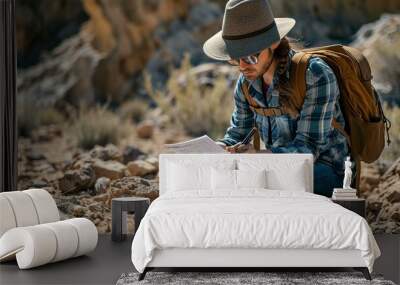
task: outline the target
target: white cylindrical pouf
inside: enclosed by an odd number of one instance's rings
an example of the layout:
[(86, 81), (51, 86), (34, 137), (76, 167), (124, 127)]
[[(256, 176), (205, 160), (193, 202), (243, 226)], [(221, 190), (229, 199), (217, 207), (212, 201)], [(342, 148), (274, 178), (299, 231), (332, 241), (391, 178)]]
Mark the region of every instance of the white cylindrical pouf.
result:
[(0, 240), (0, 252), (8, 252), (12, 253), (16, 251), (16, 257), (18, 265), (20, 269), (26, 269), (39, 266), (51, 262), (56, 254), (57, 243), (55, 233), (50, 229), (37, 224), (36, 226), (22, 227), (12, 229), (5, 233)]
[(21, 191), (14, 191), (10, 192), (4, 192), (0, 194), (9, 201), (14, 213), (17, 227), (22, 227), (35, 225), (39, 223), (37, 213), (34, 205), (32, 200), (29, 195)]
[(57, 247), (56, 254), (50, 262), (55, 262), (73, 257), (76, 252), (78, 248), (78, 234), (75, 229), (72, 225), (63, 221), (57, 221), (59, 222), (47, 223), (40, 226), (46, 227), (52, 230), (56, 237)]
[(50, 194), (46, 190), (42, 189), (30, 189), (22, 191), (29, 195), (33, 202), (36, 209), (38, 215), (39, 223), (40, 224), (55, 222), (60, 220), (59, 213), (58, 209), (54, 200)]
[(10, 203), (7, 198), (6, 198), (1, 195), (3, 193), (0, 193), (0, 237), (6, 232), (10, 229), (15, 228), (16, 226), (16, 221), (14, 213)]
[(85, 254), (95, 249), (97, 245), (98, 238), (98, 234), (96, 226), (89, 220), (85, 218), (75, 218), (63, 221), (70, 224), (75, 227), (77, 231), (79, 240), (78, 244), (78, 248), (74, 256), (74, 257)]

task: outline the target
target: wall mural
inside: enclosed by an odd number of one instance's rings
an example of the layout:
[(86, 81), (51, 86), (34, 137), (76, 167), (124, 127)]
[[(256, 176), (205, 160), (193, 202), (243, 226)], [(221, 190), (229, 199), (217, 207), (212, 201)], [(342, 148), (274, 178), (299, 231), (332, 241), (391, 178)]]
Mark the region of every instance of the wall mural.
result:
[[(17, 0), (17, 41), (18, 61), (17, 96), (18, 146), (18, 189), (43, 188), (53, 195), (64, 217), (87, 217), (95, 223), (100, 233), (110, 232), (111, 220), (110, 206), (112, 198), (123, 196), (143, 196), (154, 200), (158, 195), (158, 156), (164, 144), (178, 142), (205, 134), (214, 139), (221, 138), (229, 124), (233, 108), (233, 90), (239, 73), (236, 67), (209, 59), (202, 51), (202, 43), (220, 29), (225, 1), (211, 0), (193, 1), (179, 0), (138, 1), (61, 0)], [(359, 194), (367, 199), (367, 218), (374, 232), (400, 233), (400, 68), (400, 1), (312, 1), (271, 1), (276, 17), (294, 17), (298, 23), (289, 35), (308, 47), (340, 43), (359, 48), (370, 62), (373, 74), (373, 81), (384, 103), (384, 111), (392, 123), (391, 142), (378, 161), (371, 164), (363, 164)]]

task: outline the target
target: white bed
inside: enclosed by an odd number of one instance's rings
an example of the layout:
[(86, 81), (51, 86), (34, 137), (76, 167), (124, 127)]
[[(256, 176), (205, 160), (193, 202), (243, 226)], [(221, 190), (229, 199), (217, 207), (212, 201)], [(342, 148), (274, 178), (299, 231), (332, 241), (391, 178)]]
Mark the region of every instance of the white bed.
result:
[[(322, 196), (313, 194), (312, 186), (313, 160), (312, 155), (302, 154), (161, 154), (160, 159), (160, 196), (151, 205), (139, 226), (132, 244), (132, 261), (135, 267), (141, 274), (140, 279), (144, 278), (146, 271), (156, 267), (307, 267), (352, 267), (361, 269), (367, 279), (372, 270), (374, 261), (380, 254), (379, 248), (365, 219)], [(224, 179), (216, 183), (225, 173), (235, 173), (235, 189), (230, 188), (229, 182), (224, 185)], [(265, 173), (267, 185), (261, 188), (257, 185)], [(211, 176), (205, 170), (211, 165), (216, 169)], [(191, 169), (199, 170), (191, 177)]]

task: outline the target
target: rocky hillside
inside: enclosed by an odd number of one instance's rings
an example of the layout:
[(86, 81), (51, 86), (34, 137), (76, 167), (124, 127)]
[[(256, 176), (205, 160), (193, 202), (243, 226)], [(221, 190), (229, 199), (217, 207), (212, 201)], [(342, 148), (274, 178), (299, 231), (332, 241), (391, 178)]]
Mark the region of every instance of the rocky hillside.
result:
[[(220, 28), (225, 1), (199, 0), (111, 1), (89, 0), (41, 0), (35, 1), (17, 0), (17, 42), (20, 68), (39, 63), (35, 66), (19, 71), (19, 80), (18, 89), (21, 100), (29, 100), (31, 93), (35, 93), (34, 101), (38, 101), (42, 106), (55, 103), (62, 99), (76, 106), (82, 101), (86, 103), (111, 101), (118, 104), (127, 98), (145, 95), (142, 82), (142, 71), (148, 72), (152, 77), (152, 82), (155, 87), (163, 86), (169, 76), (169, 68), (179, 65), (185, 52), (190, 52), (192, 64), (197, 65), (210, 60), (203, 53), (201, 48), (204, 41)], [(290, 16), (298, 20), (292, 35), (299, 37), (311, 45), (336, 42), (350, 42), (354, 33), (363, 25), (379, 18), (382, 13), (399, 12), (400, 6), (399, 1), (319, 1), (315, 0), (301, 1), (276, 1), (271, 1), (276, 16)]]
[(385, 14), (377, 21), (364, 25), (355, 35), (355, 39), (352, 43), (353, 46), (359, 48), (367, 58), (371, 65), (374, 85), (385, 100), (391, 104), (399, 106), (400, 104), (400, 41), (400, 14), (393, 15)]
[[(17, 0), (18, 84), (19, 127), (24, 125), (28, 135), (19, 138), (18, 188), (43, 187), (55, 197), (58, 206), (66, 216), (84, 216), (94, 220), (101, 233), (110, 231), (110, 201), (111, 197), (138, 195), (154, 199), (157, 195), (157, 156), (163, 144), (187, 139), (189, 134), (197, 134), (192, 126), (196, 125), (198, 133), (209, 129), (209, 125), (228, 126), (220, 109), (212, 106), (225, 106), (224, 113), (233, 110), (225, 101), (232, 90), (237, 74), (229, 65), (212, 63), (202, 52), (202, 43), (220, 28), (225, 0), (121, 0), (117, 1), (89, 0)], [(297, 23), (292, 36), (302, 36), (306, 43), (313, 45), (337, 42), (349, 43), (361, 49), (371, 63), (375, 84), (384, 99), (394, 105), (400, 104), (400, 40), (399, 1), (365, 1), (271, 0), (276, 16), (296, 17)], [(393, 124), (391, 155), (388, 161), (365, 166), (362, 174), (363, 184), (361, 191), (368, 201), (368, 218), (375, 231), (397, 232), (399, 228), (399, 203), (400, 160), (395, 161), (400, 148), (399, 109), (392, 109), (391, 116)], [(153, 105), (135, 99), (149, 99), (144, 83), (143, 71), (151, 75), (151, 88), (160, 88), (168, 104), (149, 110)], [(111, 102), (109, 110), (93, 116), (88, 112), (78, 115), (81, 104), (92, 107), (106, 101)], [(186, 52), (190, 52), (193, 68), (171, 73), (171, 68), (180, 64)], [(187, 123), (186, 129), (176, 129), (178, 121)], [(202, 119), (203, 114), (219, 120), (209, 121)], [(129, 134), (123, 138), (116, 134), (120, 130)], [(69, 127), (75, 128), (71, 135), (66, 132)], [(39, 115), (41, 124), (33, 124)], [(175, 122), (165, 128), (165, 121)], [(174, 108), (170, 108), (170, 102), (175, 101)], [(179, 107), (179, 97), (184, 99)]]
[[(202, 1), (171, 0), (159, 1), (113, 1), (83, 0), (74, 6), (88, 17), (88, 21), (82, 24), (75, 35), (68, 34), (59, 44), (56, 49), (48, 50), (48, 45), (35, 48), (30, 55), (31, 48), (38, 45), (29, 34), (31, 21), (22, 19), (18, 25), (18, 36), (19, 62), (24, 62), (26, 58), (33, 58), (41, 53), (48, 54), (37, 65), (20, 71), (18, 78), (18, 90), (22, 100), (28, 100), (34, 92), (37, 101), (44, 107), (63, 99), (76, 106), (81, 100), (86, 103), (101, 102), (108, 100), (118, 103), (127, 98), (137, 96), (143, 87), (141, 75), (143, 71), (151, 73), (154, 86), (159, 85), (167, 80), (169, 66), (176, 66), (181, 62), (184, 53), (190, 51), (193, 64), (199, 64), (207, 59), (201, 49), (202, 43), (220, 24), (221, 11), (217, 5)], [(39, 32), (46, 34), (47, 30), (56, 26), (57, 21), (64, 23), (71, 21), (79, 26), (79, 22), (71, 18), (60, 17), (60, 19), (43, 23)], [(43, 14), (48, 13), (44, 4), (31, 13)], [(20, 11), (29, 11), (30, 3), (22, 2)], [(59, 10), (53, 13), (65, 14), (64, 6), (57, 6)]]
[(384, 165), (377, 163), (370, 165), (365, 165), (362, 173), (361, 194), (367, 201), (367, 219), (371, 226), (374, 232), (400, 233), (400, 157), (389, 169)]
[(297, 1), (285, 0), (270, 0), (272, 6), (276, 17), (292, 17), (296, 19), (297, 23), (294, 29), (296, 35), (303, 38), (308, 43), (314, 46), (329, 43), (340, 42), (345, 43), (350, 41), (355, 33), (359, 30), (361, 26), (379, 19), (382, 14), (387, 13), (400, 13), (400, 2), (396, 0), (386, 0), (382, 1), (370, 0), (356, 0), (352, 1), (344, 0), (325, 0), (323, 1), (317, 0)]

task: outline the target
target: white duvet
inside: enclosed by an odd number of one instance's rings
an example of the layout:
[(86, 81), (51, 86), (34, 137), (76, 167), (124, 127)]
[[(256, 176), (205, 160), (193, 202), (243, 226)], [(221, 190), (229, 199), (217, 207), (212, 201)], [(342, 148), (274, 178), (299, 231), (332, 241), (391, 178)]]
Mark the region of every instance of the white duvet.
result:
[(153, 201), (139, 227), (132, 244), (132, 261), (136, 269), (141, 273), (152, 258), (155, 249), (176, 248), (272, 248), (359, 249), (367, 267), (371, 273), (374, 261), (380, 255), (380, 251), (365, 219), (322, 196), (304, 192), (268, 190), (264, 189), (254, 189), (246, 191), (241, 190), (235, 193), (223, 194), (219, 197), (203, 195), (199, 196), (196, 191), (173, 192), (165, 194)]

